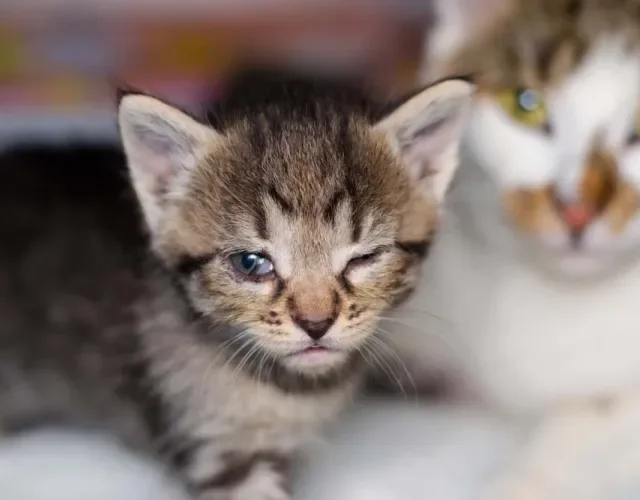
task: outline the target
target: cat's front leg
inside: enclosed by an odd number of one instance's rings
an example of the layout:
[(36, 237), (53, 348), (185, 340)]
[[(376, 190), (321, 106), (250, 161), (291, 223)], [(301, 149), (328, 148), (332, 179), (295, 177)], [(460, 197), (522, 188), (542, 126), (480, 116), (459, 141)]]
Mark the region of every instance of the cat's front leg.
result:
[(185, 472), (190, 489), (197, 500), (291, 500), (289, 457), (282, 453), (273, 451), (243, 452), (222, 452), (213, 460), (205, 461), (203, 456)]
[(615, 500), (619, 498), (628, 498), (629, 491), (635, 491), (633, 498), (640, 497), (640, 395), (634, 394), (607, 400), (593, 400), (580, 404), (568, 406), (546, 416), (533, 432), (524, 446), (508, 464), (506, 468), (481, 496), (482, 500)]

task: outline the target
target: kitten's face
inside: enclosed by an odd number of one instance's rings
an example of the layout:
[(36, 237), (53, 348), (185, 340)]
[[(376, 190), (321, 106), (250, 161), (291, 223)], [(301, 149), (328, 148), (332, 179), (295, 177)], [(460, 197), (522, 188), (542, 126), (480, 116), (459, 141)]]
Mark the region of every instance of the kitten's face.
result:
[[(126, 96), (121, 107), (121, 126), (133, 176), (158, 253), (177, 271), (195, 310), (233, 327), (238, 333), (228, 341), (230, 353), (244, 345), (268, 366), (272, 360), (297, 373), (320, 375), (346, 364), (374, 333), (378, 315), (410, 293), (435, 224), (438, 193), (432, 188), (433, 172), (411, 158), (422, 144), (442, 173), (452, 166), (436, 162), (454, 144), (460, 122), (459, 115), (469, 95), (469, 85), (455, 80), (421, 93), (379, 122), (371, 123), (361, 116), (329, 107), (301, 119), (273, 108), (238, 120), (219, 133), (195, 122), (173, 109), (144, 96)], [(167, 186), (154, 186), (144, 175), (160, 156), (167, 158), (167, 142), (159, 143), (158, 116), (172, 126), (159, 132), (187, 129), (188, 138), (167, 139), (181, 144), (176, 150), (182, 165)], [(457, 111), (442, 105), (457, 101)]]
[(343, 362), (351, 351), (358, 348), (373, 331), (378, 315), (411, 288), (417, 274), (422, 250), (426, 248), (434, 222), (434, 206), (412, 189), (411, 178), (370, 127), (357, 121), (329, 138), (309, 125), (306, 131), (283, 126), (278, 135), (267, 138), (268, 146), (259, 152), (248, 140), (247, 126), (228, 133), (224, 150), (210, 153), (193, 175), (183, 200), (176, 206), (166, 244), (181, 257), (211, 256), (191, 283), (192, 296), (199, 309), (245, 330), (251, 336), (246, 338), (296, 369), (313, 370)]
[(562, 0), (552, 5), (550, 0), (540, 0), (539, 11), (550, 10), (559, 17), (562, 7), (575, 9), (561, 14), (562, 22), (535, 18), (529, 11), (513, 30), (523, 27), (517, 35), (507, 30), (497, 55), (486, 57), (486, 66), (478, 71), (479, 90), (476, 95), (467, 135), (471, 153), (490, 175), (500, 195), (505, 216), (512, 228), (553, 268), (570, 274), (585, 275), (608, 270), (640, 252), (640, 145), (638, 140), (640, 104), (640, 53), (628, 37), (617, 36), (605, 31), (598, 35), (596, 23), (612, 21), (586, 2)]

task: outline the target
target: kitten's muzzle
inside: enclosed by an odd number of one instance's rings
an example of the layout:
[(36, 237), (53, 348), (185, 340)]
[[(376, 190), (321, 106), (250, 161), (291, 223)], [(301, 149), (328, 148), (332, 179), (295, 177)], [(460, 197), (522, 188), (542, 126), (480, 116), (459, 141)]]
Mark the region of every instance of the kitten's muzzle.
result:
[(317, 341), (321, 339), (328, 331), (335, 322), (335, 316), (318, 317), (314, 316), (310, 317), (297, 315), (292, 318), (295, 324), (303, 330), (312, 340)]
[(304, 331), (312, 340), (317, 341), (321, 339), (329, 330), (335, 322), (339, 315), (341, 304), (339, 293), (330, 286), (319, 283), (312, 285), (308, 285), (301, 291), (295, 292), (290, 297), (288, 301), (290, 315), (294, 324)]

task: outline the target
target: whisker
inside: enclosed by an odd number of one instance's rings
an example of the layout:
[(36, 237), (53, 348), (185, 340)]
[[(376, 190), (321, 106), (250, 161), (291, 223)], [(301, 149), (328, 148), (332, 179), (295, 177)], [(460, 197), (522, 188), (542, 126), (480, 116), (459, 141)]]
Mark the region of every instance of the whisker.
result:
[[(417, 345), (415, 339), (413, 340), (404, 335), (393, 334), (383, 328), (378, 324), (375, 332), (382, 335), (389, 341), (384, 343), (398, 355), (405, 353), (413, 359), (418, 359), (426, 355), (421, 355), (422, 349), (427, 349), (430, 347), (434, 349), (444, 349), (446, 353), (454, 363), (464, 363), (466, 359), (461, 351), (460, 346), (456, 346), (448, 336), (441, 334), (434, 334), (431, 332), (418, 332), (426, 337), (430, 345), (424, 346)], [(398, 348), (391, 347), (396, 345)]]
[(432, 318), (442, 322), (451, 324), (455, 323), (452, 320), (431, 311), (419, 309), (409, 306), (401, 306), (403, 307), (399, 310), (414, 314), (418, 314)]
[[(384, 340), (373, 335), (370, 340), (378, 345), (387, 355), (391, 357), (391, 360), (398, 364), (403, 371), (412, 387), (414, 395), (417, 395), (418, 391), (417, 387), (413, 378), (409, 370), (406, 365), (403, 361), (401, 357), (396, 353), (392, 346), (385, 343)], [(385, 333), (384, 331), (380, 331), (380, 333)]]
[(234, 371), (234, 375), (233, 380), (235, 383), (235, 379), (239, 376), (247, 362), (249, 362), (251, 358), (255, 353), (259, 351), (260, 347), (256, 342), (253, 346), (243, 358)]
[[(379, 315), (377, 318), (383, 323), (386, 322), (398, 324), (408, 330), (423, 336), (444, 342), (449, 347), (450, 347), (447, 343), (448, 337), (446, 333), (440, 332), (435, 332), (432, 330), (425, 330), (417, 325), (408, 324), (397, 318), (388, 317)], [(388, 331), (382, 330), (379, 323), (377, 326), (382, 332), (388, 335), (396, 341), (397, 337), (402, 338), (403, 334), (395, 335)]]
[[(207, 381), (211, 373), (217, 365), (220, 358), (224, 353), (226, 349), (235, 343), (244, 339), (248, 336), (249, 329), (245, 329), (231, 338), (226, 340), (216, 347), (215, 354), (212, 359), (209, 360), (203, 374), (202, 379), (203, 382), (200, 389), (202, 393), (201, 396), (204, 397), (207, 386)], [(222, 365), (223, 370), (229, 360), (228, 360)]]
[[(250, 338), (247, 338), (239, 348), (235, 350), (233, 354), (227, 359), (223, 366), (223, 368), (227, 368), (238, 355), (239, 354), (244, 351), (244, 349), (251, 345), (254, 341)], [(235, 370), (231, 373), (235, 373)]]
[(400, 379), (397, 375), (393, 369), (382, 357), (378, 356), (379, 352), (375, 349), (376, 345), (367, 345), (366, 343), (361, 346), (372, 356), (373, 361), (378, 365), (385, 375), (395, 382), (400, 390), (403, 394), (406, 400), (408, 396), (402, 383)]
[(262, 354), (259, 361), (257, 377), (258, 381), (262, 382), (263, 381), (262, 376), (262, 371), (266, 362), (268, 362), (268, 361), (270, 357), (270, 353), (265, 349), (262, 349)]

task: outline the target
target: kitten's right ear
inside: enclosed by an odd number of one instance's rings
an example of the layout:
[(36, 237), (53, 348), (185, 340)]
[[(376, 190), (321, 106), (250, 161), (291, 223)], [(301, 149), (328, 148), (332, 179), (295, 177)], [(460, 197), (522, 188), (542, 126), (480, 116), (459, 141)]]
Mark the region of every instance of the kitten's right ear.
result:
[(398, 155), (417, 185), (437, 202), (441, 202), (458, 166), (458, 150), (466, 116), (475, 86), (468, 81), (458, 78), (453, 78), (433, 84), (411, 97), (376, 124), (375, 128), (385, 134), (390, 145)]
[(169, 200), (179, 197), (184, 186), (202, 153), (219, 139), (219, 135), (212, 129), (198, 122), (183, 112), (156, 99), (142, 94), (126, 93), (120, 96), (118, 118), (120, 133), (134, 188), (140, 201), (146, 221), (152, 233), (157, 232), (162, 221)]

